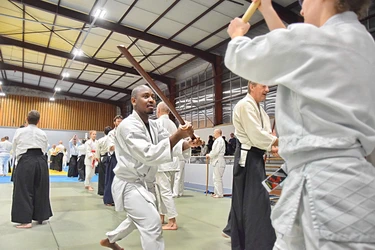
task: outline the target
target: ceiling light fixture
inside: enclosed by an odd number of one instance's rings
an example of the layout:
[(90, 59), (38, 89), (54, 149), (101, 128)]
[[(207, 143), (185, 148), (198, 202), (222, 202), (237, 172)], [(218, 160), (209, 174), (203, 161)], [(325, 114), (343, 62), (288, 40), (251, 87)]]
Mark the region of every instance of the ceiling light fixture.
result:
[(93, 15), (95, 17), (97, 17), (103, 19), (106, 15), (106, 11), (102, 9), (97, 9)]
[(63, 72), (65, 73), (62, 73), (62, 77), (67, 78), (71, 75), (67, 72)]
[(61, 88), (57, 87), (55, 89), (56, 93), (57, 92), (61, 91)]
[(83, 51), (79, 49), (74, 48), (76, 49), (73, 50), (73, 55), (78, 56), (82, 56), (83, 55)]
[(53, 101), (55, 101), (55, 99), (56, 98), (52, 97), (48, 100)]

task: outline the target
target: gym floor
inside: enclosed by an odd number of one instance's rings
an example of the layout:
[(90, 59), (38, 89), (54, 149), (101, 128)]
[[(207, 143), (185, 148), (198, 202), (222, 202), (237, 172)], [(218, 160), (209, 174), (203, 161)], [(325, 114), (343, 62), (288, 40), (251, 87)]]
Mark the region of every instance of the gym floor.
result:
[[(31, 229), (16, 229), (15, 224), (10, 222), (10, 216), (13, 184), (8, 182), (0, 184), (0, 250), (87, 250), (106, 249), (99, 245), (99, 240), (105, 238), (105, 233), (115, 228), (126, 216), (126, 212), (115, 212), (113, 207), (106, 207), (103, 203), (101, 197), (96, 194), (96, 190), (91, 192), (85, 190), (82, 183), (72, 182), (51, 182), (51, 203), (54, 216), (43, 225), (38, 225), (35, 221)], [(230, 250), (230, 240), (222, 237), (221, 232), (226, 224), (231, 200), (227, 198), (219, 199), (214, 199), (200, 192), (190, 191), (185, 191), (185, 196), (175, 199), (178, 213), (177, 222), (179, 227), (178, 231), (163, 231), (166, 249), (175, 250)], [(117, 243), (126, 250), (142, 250), (138, 231), (135, 231), (125, 239)]]

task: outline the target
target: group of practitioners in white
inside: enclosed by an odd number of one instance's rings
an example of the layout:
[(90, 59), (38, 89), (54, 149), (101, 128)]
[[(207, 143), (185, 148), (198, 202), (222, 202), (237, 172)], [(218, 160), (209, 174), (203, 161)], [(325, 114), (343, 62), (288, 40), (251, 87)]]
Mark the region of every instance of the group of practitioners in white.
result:
[[(375, 77), (375, 42), (358, 20), (362, 12), (368, 10), (370, 0), (300, 0), (305, 23), (292, 25), (286, 28), (273, 8), (271, 0), (261, 0), (260, 9), (271, 32), (253, 39), (245, 36), (251, 25), (236, 17), (228, 27), (228, 33), (232, 39), (228, 46), (225, 58), (226, 67), (238, 75), (249, 80), (248, 93), (234, 108), (233, 121), (238, 142), (236, 150), (233, 177), (232, 202), (227, 225), (223, 232), (231, 238), (231, 246), (233, 250), (353, 249), (375, 249), (375, 197), (371, 191), (375, 189), (375, 166), (365, 159), (375, 149), (375, 112), (368, 112), (368, 107), (375, 107), (375, 86), (372, 81)], [(106, 233), (106, 237), (100, 241), (100, 245), (116, 250), (123, 249), (116, 243), (136, 229), (140, 232), (142, 248), (146, 250), (165, 250), (162, 230), (177, 230), (177, 214), (173, 200), (172, 184), (178, 170), (178, 162), (188, 159), (192, 153), (190, 148), (203, 145), (199, 137), (189, 138), (194, 132), (190, 122), (176, 128), (169, 124), (166, 110), (160, 104), (160, 118), (150, 121), (149, 116), (154, 113), (156, 103), (153, 91), (144, 84), (133, 89), (131, 96), (133, 112), (114, 129), (113, 144), (117, 163), (113, 169), (114, 175), (111, 191), (116, 211), (126, 211), (127, 217), (117, 228)], [(15, 171), (12, 221), (20, 224), (16, 227), (29, 228), (33, 219), (41, 223), (52, 215), (50, 207), (48, 169), (44, 154), (47, 148), (47, 136), (37, 126), (40, 117), (38, 111), (31, 111), (28, 116), (28, 126), (17, 130), (13, 145), (18, 164)], [(279, 155), (286, 161), (285, 170), (289, 176), (284, 180), (283, 192), (272, 214), (268, 193), (262, 186), (261, 182), (266, 177), (263, 156), (267, 150)], [(272, 132), (268, 116), (260, 105), (269, 91), (268, 86), (278, 84), (276, 111), (277, 136)], [(92, 176), (92, 166), (99, 162), (95, 133), (91, 133), (86, 153), (86, 176)], [(219, 130), (215, 130), (216, 150), (207, 155), (215, 169), (216, 176), (222, 176), (222, 143)], [(223, 196), (219, 181), (216, 181), (214, 197), (218, 198)], [(90, 178), (85, 181), (85, 188), (92, 190)], [(169, 222), (163, 226), (166, 215)]]

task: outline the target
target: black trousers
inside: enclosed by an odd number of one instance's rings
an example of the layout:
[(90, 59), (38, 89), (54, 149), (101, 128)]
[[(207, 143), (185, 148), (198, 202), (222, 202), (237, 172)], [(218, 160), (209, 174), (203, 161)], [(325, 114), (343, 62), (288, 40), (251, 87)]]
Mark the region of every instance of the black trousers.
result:
[(11, 222), (26, 224), (31, 223), (33, 219), (40, 222), (48, 219), (52, 216), (52, 209), (51, 211), (49, 192), (50, 192), (49, 179), (49, 175), (47, 159), (40, 149), (29, 149), (20, 159), (15, 169), (13, 183), (14, 181), (13, 190), (13, 197), (11, 215)]
[(272, 250), (276, 239), (275, 231), (272, 226), (270, 217), (271, 213), (271, 209), (268, 192), (261, 183), (266, 177), (264, 161), (263, 156), (266, 151), (253, 147), (248, 151), (246, 160), (245, 167), (241, 167), (238, 163), (234, 165), (233, 176), (232, 204), (230, 217), (231, 229), (231, 240), (232, 250)]
[(81, 155), (78, 160), (78, 180), (83, 181), (85, 180), (85, 165), (84, 163), (85, 159), (85, 155)]
[(101, 155), (99, 164), (98, 165), (98, 195), (104, 195), (105, 179), (106, 169), (107, 159), (107, 155)]

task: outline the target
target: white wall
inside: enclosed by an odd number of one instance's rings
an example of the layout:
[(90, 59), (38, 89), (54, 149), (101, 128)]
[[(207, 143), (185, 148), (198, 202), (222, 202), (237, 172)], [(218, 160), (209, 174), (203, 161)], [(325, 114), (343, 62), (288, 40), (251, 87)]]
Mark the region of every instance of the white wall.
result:
[[(184, 182), (186, 187), (188, 187), (201, 190), (205, 190), (206, 176), (206, 164), (191, 164), (187, 163), (185, 166), (185, 177)], [(226, 165), (225, 171), (223, 177), (223, 189), (225, 194), (231, 194), (232, 190), (233, 172), (233, 164), (231, 165)], [(209, 166), (208, 180), (209, 190), (213, 192), (213, 167)]]
[[(44, 129), (42, 130), (46, 132), (50, 146), (52, 146), (52, 144), (57, 144), (61, 139), (63, 142), (63, 144), (67, 149), (69, 153), (69, 145), (68, 143), (71, 138), (76, 134), (80, 139), (84, 138), (86, 132), (87, 134), (88, 132), (89, 131), (85, 131), (77, 130), (79, 131), (69, 130), (54, 130)], [(9, 136), (10, 141), (12, 141), (14, 135), (17, 128), (11, 127), (0, 127), (0, 138), (4, 137), (5, 136)], [(97, 137), (98, 139), (104, 136), (104, 134), (101, 130), (97, 132)]]

